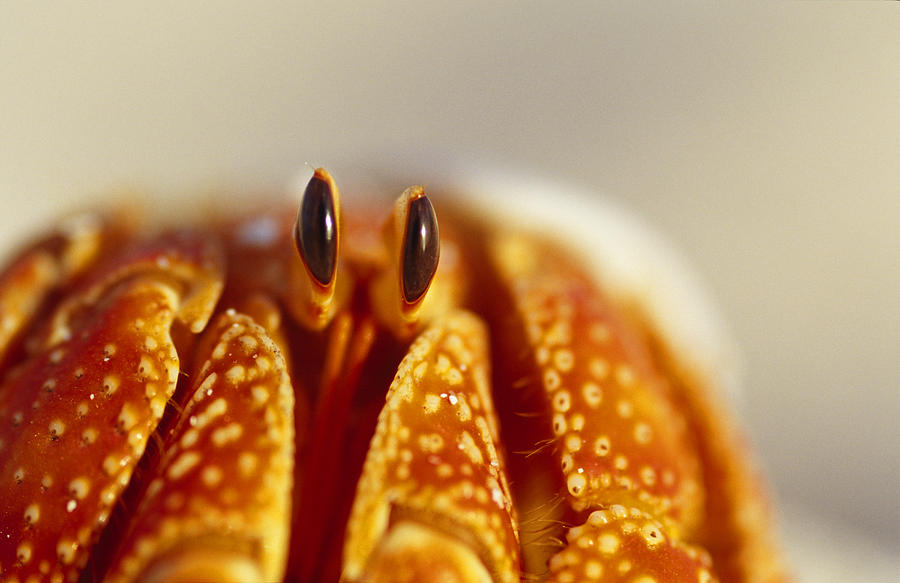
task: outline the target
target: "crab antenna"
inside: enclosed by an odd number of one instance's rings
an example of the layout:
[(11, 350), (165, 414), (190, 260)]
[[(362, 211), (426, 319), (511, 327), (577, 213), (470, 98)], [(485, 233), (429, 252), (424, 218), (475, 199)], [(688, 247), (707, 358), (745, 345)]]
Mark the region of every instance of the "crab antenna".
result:
[(288, 302), (296, 316), (309, 328), (319, 330), (327, 325), (335, 313), (339, 288), (338, 281), (341, 212), (339, 191), (330, 174), (323, 168), (316, 168), (301, 197), (300, 206), (292, 233), (295, 246), (302, 262), (295, 262), (290, 272), (290, 284), (293, 298)]
[(376, 279), (372, 295), (375, 309), (383, 323), (401, 337), (410, 335), (417, 329), (421, 308), (436, 274), (440, 253), (440, 245), (438, 225), (434, 209), (422, 186), (413, 186), (404, 191), (397, 200), (385, 233), (392, 266)]

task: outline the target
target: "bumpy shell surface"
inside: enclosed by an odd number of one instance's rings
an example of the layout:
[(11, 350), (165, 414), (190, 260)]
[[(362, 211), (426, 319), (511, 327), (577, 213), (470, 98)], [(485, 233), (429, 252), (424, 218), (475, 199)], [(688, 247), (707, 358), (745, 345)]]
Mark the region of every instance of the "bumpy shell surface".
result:
[[(483, 182), (481, 203), (496, 201), (503, 190), (542, 196), (544, 226), (558, 224), (557, 232), (585, 230), (574, 250), (505, 216), (463, 206), (450, 195), (436, 196), (441, 260), (429, 289), (433, 267), (410, 264), (409, 256), (437, 260), (435, 243), (423, 229), (423, 252), (408, 253), (410, 204), (424, 196), (422, 188), (407, 190), (393, 209), (336, 209), (330, 216), (340, 237), (328, 242), (338, 256), (320, 260), (328, 268), (311, 270), (292, 243), (294, 209), (280, 202), (233, 217), (216, 216), (174, 229), (99, 213), (72, 219), (13, 257), (0, 276), (0, 580), (22, 583), (36, 581), (488, 581), (771, 582), (787, 580), (772, 535), (766, 502), (741, 437), (723, 402), (722, 343), (675, 261), (618, 210), (567, 211), (549, 188)], [(319, 170), (320, 191), (338, 193), (330, 176)], [(403, 273), (418, 277), (410, 300)], [(596, 218), (573, 223), (573, 213)]]

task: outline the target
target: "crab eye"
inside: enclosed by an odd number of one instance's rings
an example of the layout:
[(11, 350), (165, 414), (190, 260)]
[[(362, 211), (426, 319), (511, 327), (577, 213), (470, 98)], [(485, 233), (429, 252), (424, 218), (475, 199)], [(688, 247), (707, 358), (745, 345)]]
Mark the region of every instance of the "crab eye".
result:
[(294, 229), (294, 239), (301, 258), (315, 281), (324, 287), (333, 281), (337, 260), (338, 239), (335, 206), (334, 185), (330, 175), (322, 168), (316, 169), (304, 192)]
[(427, 290), (435, 274), (439, 257), (439, 236), (437, 220), (432, 204), (422, 190), (420, 195), (409, 202), (402, 252), (402, 285), (404, 300), (408, 303), (413, 303), (420, 299)]

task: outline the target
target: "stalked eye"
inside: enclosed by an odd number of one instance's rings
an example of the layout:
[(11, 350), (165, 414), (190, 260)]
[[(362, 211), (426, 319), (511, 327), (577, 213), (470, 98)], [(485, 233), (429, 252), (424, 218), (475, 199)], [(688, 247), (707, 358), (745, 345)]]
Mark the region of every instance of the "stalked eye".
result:
[(303, 261), (316, 282), (323, 286), (329, 285), (334, 278), (337, 260), (338, 239), (335, 206), (334, 185), (331, 177), (324, 169), (318, 168), (310, 180), (303, 195), (294, 230), (295, 243)]
[(408, 303), (413, 303), (420, 299), (427, 290), (435, 274), (439, 257), (439, 237), (438, 226), (433, 206), (421, 189), (420, 195), (409, 202), (402, 254), (402, 283), (404, 299)]

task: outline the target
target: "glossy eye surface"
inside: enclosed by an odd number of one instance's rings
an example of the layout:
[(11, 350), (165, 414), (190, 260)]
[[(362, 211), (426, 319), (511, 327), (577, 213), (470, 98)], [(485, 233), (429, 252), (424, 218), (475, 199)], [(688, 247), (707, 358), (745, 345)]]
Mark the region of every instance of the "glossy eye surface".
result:
[(421, 196), (409, 202), (402, 257), (402, 283), (404, 299), (407, 303), (412, 303), (421, 298), (428, 288), (437, 268), (440, 248), (438, 226), (435, 213), (431, 202), (422, 192)]
[(318, 169), (310, 180), (303, 195), (294, 230), (295, 243), (302, 258), (314, 279), (323, 286), (329, 284), (334, 277), (337, 257), (337, 229), (333, 189), (330, 178), (323, 170)]

